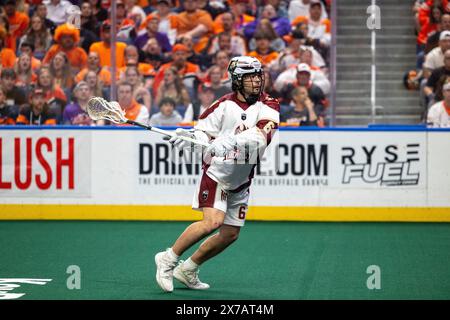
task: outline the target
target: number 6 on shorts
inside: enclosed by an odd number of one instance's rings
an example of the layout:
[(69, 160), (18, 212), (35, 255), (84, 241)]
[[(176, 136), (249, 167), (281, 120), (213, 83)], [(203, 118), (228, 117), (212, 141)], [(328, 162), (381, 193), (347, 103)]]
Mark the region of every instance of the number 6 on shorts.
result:
[(239, 219), (245, 219), (247, 207), (245, 206), (241, 206), (239, 209), (239, 216), (238, 214)]

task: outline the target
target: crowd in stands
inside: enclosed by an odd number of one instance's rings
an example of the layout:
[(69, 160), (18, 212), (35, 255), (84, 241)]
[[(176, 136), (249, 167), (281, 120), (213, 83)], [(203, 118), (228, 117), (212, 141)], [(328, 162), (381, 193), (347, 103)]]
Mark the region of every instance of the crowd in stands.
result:
[[(265, 67), (265, 91), (281, 101), (281, 123), (293, 126), (305, 125), (324, 126), (330, 88), (329, 75), (329, 49), (331, 41), (330, 0), (116, 0), (116, 19), (115, 68), (112, 68), (111, 53), (112, 20), (109, 0), (0, 0), (0, 125), (113, 125), (105, 121), (92, 121), (86, 113), (87, 101), (94, 95), (110, 100), (113, 95), (130, 119), (157, 126), (192, 125), (215, 100), (232, 90), (227, 68), (231, 57), (242, 55), (257, 57)], [(444, 15), (426, 14), (428, 30), (450, 30), (450, 16), (444, 26)], [(439, 46), (450, 48), (450, 31), (447, 40), (439, 40)], [(433, 62), (433, 69), (444, 67), (442, 74), (450, 74), (444, 65)], [(431, 50), (423, 36), (419, 48)], [(430, 79), (435, 79), (434, 70), (428, 69)], [(430, 59), (425, 56), (424, 66), (431, 66)], [(115, 92), (111, 92), (113, 82), (117, 83)], [(78, 11), (80, 19), (74, 19)]]
[(415, 17), (417, 41), (417, 63), (416, 70), (409, 72), (405, 75), (405, 85), (410, 89), (420, 90), (420, 102), (423, 109), (422, 121), (430, 126), (437, 127), (446, 127), (450, 126), (450, 122), (449, 118), (450, 112), (450, 0), (417, 0), (414, 5), (413, 10)]

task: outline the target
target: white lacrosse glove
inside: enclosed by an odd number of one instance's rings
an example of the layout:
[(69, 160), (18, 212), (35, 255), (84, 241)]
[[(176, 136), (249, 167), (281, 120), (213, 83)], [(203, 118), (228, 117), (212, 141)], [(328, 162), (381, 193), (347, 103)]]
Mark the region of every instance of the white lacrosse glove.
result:
[(182, 128), (177, 128), (174, 132), (174, 136), (169, 139), (169, 143), (170, 143), (175, 147), (181, 150), (182, 150), (187, 147), (191, 147), (191, 142), (186, 141), (179, 137), (187, 137), (192, 139), (196, 139), (193, 130), (186, 130)]
[(207, 148), (206, 147), (205, 153), (213, 156), (223, 157), (225, 156), (231, 152), (235, 151), (236, 146), (237, 148), (237, 144), (236, 137), (233, 135), (228, 135), (226, 136), (216, 138)]

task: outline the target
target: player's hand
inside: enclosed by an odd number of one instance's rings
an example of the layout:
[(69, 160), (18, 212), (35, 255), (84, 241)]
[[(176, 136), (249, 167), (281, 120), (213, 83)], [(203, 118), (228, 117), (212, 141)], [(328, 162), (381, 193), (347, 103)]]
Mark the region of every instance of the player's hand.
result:
[(217, 138), (206, 148), (205, 153), (209, 155), (215, 156), (222, 157), (226, 156), (229, 153), (235, 151), (236, 145), (237, 147), (237, 142), (235, 136), (229, 135)]
[(187, 147), (191, 147), (191, 142), (186, 141), (179, 137), (188, 137), (194, 139), (196, 138), (194, 134), (191, 130), (186, 130), (181, 128), (177, 128), (174, 132), (174, 136), (173, 137), (169, 139), (169, 143), (181, 150)]

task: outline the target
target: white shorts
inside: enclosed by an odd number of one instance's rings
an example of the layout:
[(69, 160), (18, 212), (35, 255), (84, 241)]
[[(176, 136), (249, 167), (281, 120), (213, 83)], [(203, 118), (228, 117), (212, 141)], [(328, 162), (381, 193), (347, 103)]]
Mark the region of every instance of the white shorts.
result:
[(212, 179), (204, 172), (202, 177), (194, 195), (192, 207), (195, 210), (202, 211), (202, 208), (214, 208), (222, 211), (226, 213), (224, 221), (224, 224), (241, 227), (244, 226), (248, 206), (249, 194), (249, 187), (246, 187), (238, 191), (227, 191), (222, 188), (220, 184)]

